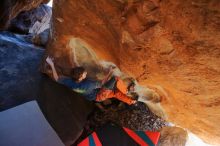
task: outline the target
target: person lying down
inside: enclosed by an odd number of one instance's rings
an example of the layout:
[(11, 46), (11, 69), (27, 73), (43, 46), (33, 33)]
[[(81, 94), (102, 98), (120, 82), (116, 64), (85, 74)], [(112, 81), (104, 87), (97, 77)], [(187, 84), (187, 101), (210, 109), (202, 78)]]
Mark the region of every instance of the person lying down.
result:
[(120, 78), (112, 75), (114, 68), (115, 67), (110, 67), (109, 71), (105, 78), (101, 81), (98, 81), (87, 78), (87, 71), (82, 67), (76, 67), (71, 70), (71, 77), (59, 77), (58, 75), (52, 58), (48, 56), (46, 59), (46, 61), (52, 69), (53, 79), (59, 83), (64, 85), (70, 88), (74, 91), (81, 94), (88, 100), (92, 101), (101, 102), (107, 99), (111, 98), (115, 98), (119, 100), (128, 104), (128, 105), (135, 104), (137, 101), (133, 99), (126, 94), (130, 92), (130, 91), (134, 90), (134, 83), (129, 84), (131, 85), (126, 86)]

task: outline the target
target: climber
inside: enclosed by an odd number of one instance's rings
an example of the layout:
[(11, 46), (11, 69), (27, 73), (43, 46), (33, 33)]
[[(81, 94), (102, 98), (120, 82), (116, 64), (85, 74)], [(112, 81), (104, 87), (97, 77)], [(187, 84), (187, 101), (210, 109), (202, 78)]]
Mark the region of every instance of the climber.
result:
[[(123, 81), (118, 77), (112, 76), (114, 77), (110, 77), (112, 78), (106, 82), (103, 86), (104, 89), (110, 89), (108, 90), (103, 90), (104, 93), (110, 91), (108, 92), (114, 91), (115, 94), (119, 94), (122, 93), (128, 96), (132, 99), (137, 101), (138, 99), (138, 95), (135, 91), (135, 84), (136, 86), (134, 79), (132, 78), (124, 78)], [(121, 108), (125, 107), (124, 102), (119, 102), (118, 106), (117, 104), (118, 109)], [(100, 109), (105, 111), (104, 107), (102, 107), (97, 104), (96, 104)], [(107, 104), (111, 104), (113, 102), (109, 101), (108, 100)], [(136, 106), (139, 104), (135, 104)], [(97, 100), (99, 100), (98, 98)], [(114, 103), (114, 100), (113, 101)]]
[[(108, 74), (101, 82), (92, 80), (87, 78), (87, 74), (86, 70), (82, 67), (77, 67), (73, 68), (71, 72), (72, 78), (66, 78), (62, 77), (62, 78), (59, 77), (55, 68), (52, 58), (48, 57), (47, 56), (46, 61), (50, 66), (52, 70), (53, 78), (58, 82), (65, 85), (70, 88), (74, 91), (83, 95), (89, 100), (91, 101), (93, 100), (99, 102), (103, 101), (109, 98), (113, 98), (113, 97), (130, 105), (136, 103), (137, 101), (132, 99), (128, 96), (125, 94), (128, 92), (122, 84), (122, 81), (117, 77), (111, 77), (113, 70), (113, 67), (111, 67)], [(115, 78), (118, 87), (122, 87), (122, 90), (118, 89), (113, 90), (109, 88), (105, 88), (109, 85), (104, 86), (109, 80), (111, 78)]]

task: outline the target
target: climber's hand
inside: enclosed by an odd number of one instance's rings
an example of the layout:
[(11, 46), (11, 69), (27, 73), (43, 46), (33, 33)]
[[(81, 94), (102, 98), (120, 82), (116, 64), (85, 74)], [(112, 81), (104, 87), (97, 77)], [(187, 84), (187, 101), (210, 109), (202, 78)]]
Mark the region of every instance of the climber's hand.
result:
[(133, 100), (132, 103), (133, 105), (137, 104), (137, 100)]
[(53, 60), (54, 59), (48, 56), (46, 59), (46, 62), (51, 66), (53, 66), (54, 65)]
[(109, 69), (109, 71), (105, 78), (103, 79), (101, 83), (102, 83), (103, 86), (111, 77), (113, 72), (113, 71), (116, 67), (111, 65)]
[(111, 65), (109, 68), (109, 72), (113, 72), (116, 67), (116, 66)]

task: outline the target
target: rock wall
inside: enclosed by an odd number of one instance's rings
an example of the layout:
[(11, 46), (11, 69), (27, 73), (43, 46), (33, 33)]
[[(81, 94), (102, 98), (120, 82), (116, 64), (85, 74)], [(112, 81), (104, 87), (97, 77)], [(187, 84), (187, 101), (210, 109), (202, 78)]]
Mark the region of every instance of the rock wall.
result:
[(157, 145), (162, 146), (186, 146), (187, 138), (188, 140), (188, 135), (186, 131), (181, 128), (177, 127), (164, 127), (160, 132), (161, 136), (160, 137), (159, 144)]
[[(100, 0), (73, 0), (69, 1), (59, 0), (54, 0), (53, 15), (53, 36), (47, 49), (47, 54), (55, 57), (56, 65), (64, 69), (73, 66), (77, 65), (74, 52), (80, 48), (86, 48), (90, 51), (84, 53), (85, 56), (89, 53), (96, 55), (98, 59), (113, 62), (124, 72), (134, 77), (140, 84), (153, 89), (161, 96), (161, 104), (168, 117), (168, 120), (180, 126), (188, 129), (207, 142), (214, 144), (220, 144), (220, 128), (218, 124), (220, 120), (220, 54), (220, 2), (217, 0), (182, 0), (178, 1), (166, 0)], [(91, 59), (90, 57), (84, 57), (81, 53), (83, 59)], [(47, 68), (42, 68), (44, 72)]]
[(40, 62), (39, 62), (43, 55), (43, 48), (37, 47), (30, 43), (26, 41), (26, 39), (22, 36), (7, 32), (0, 32), (0, 111), (13, 107), (28, 101), (35, 100), (38, 96), (39, 89), (42, 78), (41, 74), (38, 69)]
[(50, 22), (52, 14), (52, 8), (44, 4), (43, 4), (41, 5), (40, 5), (36, 8), (29, 11), (26, 11), (19, 13), (20, 14), (10, 21), (10, 24), (8, 30), (16, 33), (29, 34), (27, 33), (38, 34), (49, 28), (50, 28)]
[(20, 12), (30, 10), (37, 7), (39, 4), (43, 3), (47, 3), (50, 1), (48, 0), (2, 0), (0, 3), (0, 30), (4, 30), (7, 29), (8, 25), (9, 25), (10, 21), (11, 20), (17, 16)]

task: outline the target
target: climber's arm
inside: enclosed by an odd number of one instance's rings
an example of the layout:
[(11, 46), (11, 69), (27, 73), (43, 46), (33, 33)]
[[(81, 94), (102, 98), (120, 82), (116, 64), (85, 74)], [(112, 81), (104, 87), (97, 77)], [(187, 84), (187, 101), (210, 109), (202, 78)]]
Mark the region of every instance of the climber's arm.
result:
[(53, 77), (57, 82), (59, 78), (59, 77), (55, 68), (52, 58), (49, 57), (49, 55), (46, 59), (46, 61), (50, 66), (52, 70)]
[(108, 73), (102, 81), (101, 84), (102, 82), (102, 86), (103, 85), (111, 78), (113, 71), (115, 68), (114, 66), (111, 66)]
[(128, 96), (119, 91), (116, 91), (115, 95), (115, 99), (116, 98), (121, 101), (127, 103), (129, 105), (134, 104), (138, 101), (136, 100), (130, 99), (132, 98)]

